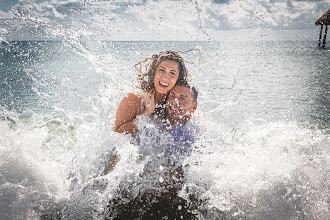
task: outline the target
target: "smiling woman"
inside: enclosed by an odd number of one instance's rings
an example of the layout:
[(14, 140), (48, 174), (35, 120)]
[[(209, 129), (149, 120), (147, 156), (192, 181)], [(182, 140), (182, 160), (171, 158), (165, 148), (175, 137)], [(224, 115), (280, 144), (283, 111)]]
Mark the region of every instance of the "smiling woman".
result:
[[(187, 80), (188, 71), (185, 66), (183, 58), (175, 51), (163, 51), (158, 54), (154, 54), (152, 57), (140, 62), (135, 66), (140, 65), (141, 68), (139, 70), (141, 74), (139, 78), (141, 82), (140, 88), (144, 91), (142, 95), (130, 93), (122, 100), (117, 109), (115, 122), (114, 131), (121, 133), (125, 133), (134, 134), (137, 130), (135, 123), (138, 115), (152, 116), (153, 115), (158, 116), (164, 114), (166, 99), (168, 93), (178, 82), (182, 82)], [(142, 73), (142, 63), (151, 59), (150, 65), (146, 73)]]
[(179, 76), (178, 69), (179, 64), (175, 61), (169, 60), (165, 60), (160, 63), (156, 69), (154, 77), (154, 83), (156, 94), (157, 96), (157, 93), (163, 94), (167, 93), (169, 88), (173, 88), (173, 87), (178, 79)]

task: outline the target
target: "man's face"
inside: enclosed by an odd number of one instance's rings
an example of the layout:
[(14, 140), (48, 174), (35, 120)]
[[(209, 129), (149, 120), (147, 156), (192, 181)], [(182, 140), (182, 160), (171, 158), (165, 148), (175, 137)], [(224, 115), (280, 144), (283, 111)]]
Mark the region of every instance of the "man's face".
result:
[(170, 92), (167, 101), (167, 113), (168, 119), (173, 120), (173, 119), (177, 120), (181, 120), (182, 123), (184, 123), (188, 120), (189, 120), (192, 113), (196, 110), (197, 106), (197, 102), (193, 100), (192, 94), (190, 90), (190, 88), (185, 87), (176, 85)]

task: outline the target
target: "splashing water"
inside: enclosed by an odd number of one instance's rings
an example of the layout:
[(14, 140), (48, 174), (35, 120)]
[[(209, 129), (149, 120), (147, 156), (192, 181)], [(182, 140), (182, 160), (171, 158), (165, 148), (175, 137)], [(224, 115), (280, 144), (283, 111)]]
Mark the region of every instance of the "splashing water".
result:
[[(159, 51), (169, 49), (185, 51), (195, 47), (196, 42), (122, 42), (104, 41), (103, 36), (112, 34), (111, 23), (102, 23), (105, 16), (115, 16), (109, 12), (120, 10), (120, 6), (89, 1), (73, 10), (62, 14), (67, 19), (60, 24), (52, 22), (48, 14), (37, 14), (39, 3), (32, 7), (28, 1), (22, 1), (15, 14), (16, 28), (33, 27), (60, 41), (2, 41), (1, 53), (0, 162), (0, 218), (9, 219), (71, 219), (90, 218), (99, 219), (111, 215), (111, 202), (119, 198), (123, 204), (138, 197), (139, 193), (159, 189), (167, 180), (167, 160), (162, 153), (168, 137), (160, 132), (148, 121), (140, 122), (151, 131), (145, 134), (145, 142), (137, 144), (131, 136), (114, 133), (112, 129), (116, 108), (122, 97), (128, 92), (134, 91), (137, 84), (134, 64)], [(202, 52), (201, 72), (195, 65), (188, 66), (192, 77), (192, 83), (199, 91), (198, 109), (193, 119), (203, 130), (197, 143), (198, 149), (182, 161), (185, 176), (185, 180), (179, 193), (180, 198), (190, 201), (192, 194), (201, 201), (199, 219), (229, 218), (234, 219), (326, 219), (329, 215), (330, 175), (329, 128), (330, 105), (329, 88), (329, 50), (316, 50), (316, 42), (274, 42), (245, 42), (241, 44), (220, 42), (198, 42)], [(114, 152), (119, 156), (120, 160), (109, 174), (102, 175), (108, 155)], [(196, 59), (196, 54), (185, 55), (188, 61)], [(178, 210), (185, 209), (180, 204)]]

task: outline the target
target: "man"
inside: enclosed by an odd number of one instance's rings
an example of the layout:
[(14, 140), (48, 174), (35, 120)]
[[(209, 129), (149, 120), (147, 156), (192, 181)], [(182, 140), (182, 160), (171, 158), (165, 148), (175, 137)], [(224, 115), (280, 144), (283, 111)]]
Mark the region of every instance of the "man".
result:
[(194, 113), (197, 108), (197, 99), (198, 93), (197, 91), (194, 87), (190, 87), (188, 84), (184, 83), (178, 83), (170, 92), (167, 101), (167, 106), (166, 110), (168, 123), (170, 124), (172, 128), (177, 128), (177, 127), (185, 125), (190, 119), (192, 115), (192, 113)]
[(194, 126), (190, 121), (192, 114), (196, 111), (197, 107), (197, 102), (198, 92), (194, 87), (190, 87), (187, 83), (178, 83), (170, 92), (167, 100), (166, 117), (166, 126), (167, 130), (170, 130), (170, 134), (172, 135), (174, 144), (171, 147), (171, 153), (186, 153), (191, 152), (194, 143), (197, 136), (199, 132), (198, 127)]

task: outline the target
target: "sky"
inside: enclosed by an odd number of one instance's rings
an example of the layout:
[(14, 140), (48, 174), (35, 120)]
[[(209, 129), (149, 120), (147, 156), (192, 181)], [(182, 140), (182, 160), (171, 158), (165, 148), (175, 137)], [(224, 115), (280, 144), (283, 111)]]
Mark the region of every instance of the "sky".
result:
[(69, 38), (96, 40), (194, 40), (222, 40), (227, 41), (238, 40), (317, 40), (319, 28), (313, 23), (330, 8), (330, 0), (162, 0), (131, 0), (127, 1), (103, 0), (0, 0), (0, 40), (45, 40)]

